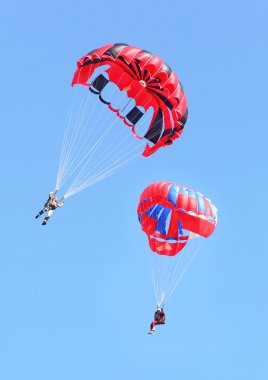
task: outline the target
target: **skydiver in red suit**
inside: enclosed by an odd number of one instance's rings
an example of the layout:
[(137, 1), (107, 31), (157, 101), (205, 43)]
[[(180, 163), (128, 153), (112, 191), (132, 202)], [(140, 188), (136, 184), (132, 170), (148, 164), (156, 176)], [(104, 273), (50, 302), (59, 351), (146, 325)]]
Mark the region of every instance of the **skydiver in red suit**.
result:
[(155, 326), (158, 325), (165, 324), (166, 316), (164, 310), (158, 306), (156, 311), (154, 315), (154, 321), (151, 323), (150, 328), (150, 332), (149, 330), (148, 334), (152, 334), (155, 330)]

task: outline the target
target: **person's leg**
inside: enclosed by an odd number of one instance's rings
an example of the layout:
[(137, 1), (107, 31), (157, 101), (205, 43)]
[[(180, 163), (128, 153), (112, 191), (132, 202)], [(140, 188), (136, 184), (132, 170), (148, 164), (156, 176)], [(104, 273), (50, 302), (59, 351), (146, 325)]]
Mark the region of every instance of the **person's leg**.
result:
[(42, 215), (42, 214), (48, 210), (45, 206), (35, 217), (36, 219)]
[(150, 326), (150, 331), (151, 333), (155, 331), (155, 325), (159, 324), (158, 323), (157, 321), (153, 321)]
[(42, 225), (46, 225), (51, 216), (53, 212), (53, 210), (48, 210), (47, 216), (44, 218)]

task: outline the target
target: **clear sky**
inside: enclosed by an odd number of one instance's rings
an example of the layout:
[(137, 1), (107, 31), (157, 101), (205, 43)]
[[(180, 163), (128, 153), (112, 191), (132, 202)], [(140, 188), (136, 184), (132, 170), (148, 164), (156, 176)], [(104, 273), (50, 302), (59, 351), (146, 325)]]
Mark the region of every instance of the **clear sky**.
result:
[[(258, 380), (268, 378), (267, 237), (266, 201), (267, 197), (267, 75), (267, 16), (268, 6), (266, 1), (150, 1), (146, 0), (128, 1), (11, 1), (2, 4), (0, 18), (1, 52), (1, 100), (0, 155), (1, 179), (0, 324), (0, 380), (123, 380), (164, 378), (170, 380)], [(70, 83), (77, 59), (96, 47), (115, 42), (122, 42), (141, 47), (160, 56), (178, 73), (189, 101), (189, 118), (181, 139), (147, 159), (141, 157), (115, 175), (66, 201), (63, 209), (56, 212), (45, 228), (33, 218), (46, 200), (48, 192), (54, 187), (71, 90)], [(212, 237), (204, 241), (198, 255), (166, 307), (167, 325), (159, 327), (154, 336), (146, 336), (155, 308), (154, 297), (146, 255), (148, 243), (136, 217), (136, 209), (140, 193), (149, 184), (160, 180), (174, 181), (197, 189), (213, 201), (219, 210), (217, 229)]]

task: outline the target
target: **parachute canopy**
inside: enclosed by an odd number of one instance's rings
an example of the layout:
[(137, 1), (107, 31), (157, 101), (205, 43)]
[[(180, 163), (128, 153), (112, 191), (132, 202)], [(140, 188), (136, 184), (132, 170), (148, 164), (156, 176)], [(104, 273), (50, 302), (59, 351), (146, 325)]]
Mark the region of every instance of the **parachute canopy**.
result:
[(64, 186), (69, 186), (63, 195), (65, 199), (112, 175), (143, 151), (143, 156), (149, 156), (155, 152), (162, 146), (170, 145), (177, 138), (181, 135), (187, 118), (187, 101), (181, 85), (175, 73), (158, 57), (144, 50), (124, 44), (109, 44), (92, 51), (77, 61), (77, 68), (72, 79), (72, 97), (71, 106), (63, 141), (57, 177), (54, 190), (57, 191)]
[[(122, 119), (124, 123), (132, 129), (132, 133), (139, 139), (146, 138), (147, 144), (143, 152), (143, 156), (149, 156), (161, 147), (172, 144), (174, 140), (180, 137), (187, 119), (187, 101), (181, 84), (177, 76), (166, 63), (165, 63), (158, 57), (145, 50), (122, 43), (116, 44), (109, 44), (91, 51), (86, 55), (79, 59), (77, 63), (77, 68), (72, 81), (72, 85), (80, 84), (89, 87), (90, 91), (99, 96), (100, 100), (108, 106), (111, 111), (116, 112), (117, 116)], [(118, 108), (114, 108), (111, 103), (103, 98), (102, 93), (109, 82), (116, 84), (121, 91), (125, 91), (128, 97), (134, 99), (135, 105), (130, 109), (126, 115), (123, 115)], [(144, 114), (151, 106), (153, 110), (153, 115), (148, 127), (143, 136), (139, 136), (135, 127)], [(107, 65), (106, 71), (95, 78), (93, 74), (98, 67)]]
[(199, 236), (207, 238), (213, 233), (217, 222), (217, 209), (211, 202), (200, 193), (184, 186), (173, 183), (161, 181), (148, 186), (141, 194), (137, 212), (143, 231), (147, 234), (152, 251), (161, 255), (173, 256), (179, 253), (185, 246), (189, 239)]

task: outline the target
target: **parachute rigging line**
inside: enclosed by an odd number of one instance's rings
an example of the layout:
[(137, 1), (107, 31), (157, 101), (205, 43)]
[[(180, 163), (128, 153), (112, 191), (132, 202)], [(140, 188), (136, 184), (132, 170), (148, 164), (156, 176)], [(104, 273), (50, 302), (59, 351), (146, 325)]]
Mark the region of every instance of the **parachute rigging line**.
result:
[[(77, 173), (75, 178), (70, 186), (64, 196), (65, 199), (87, 188), (113, 174), (128, 163), (131, 160), (140, 154), (141, 147), (129, 132), (128, 127), (122, 128), (116, 125), (117, 119), (115, 118), (109, 125), (108, 120), (113, 117), (113, 113), (109, 113), (104, 120), (102, 117), (106, 110), (102, 108), (94, 118), (98, 102), (97, 98), (92, 107), (90, 101), (91, 95), (87, 92), (88, 96), (84, 99), (85, 94), (82, 94), (82, 98), (79, 105), (73, 105), (65, 133), (55, 189), (56, 191), (71, 178), (76, 171)], [(74, 101), (78, 98), (77, 92), (85, 89), (75, 85)], [(149, 115), (145, 113), (142, 123), (144, 124), (148, 123)], [(88, 125), (92, 117), (94, 120), (92, 127)], [(98, 151), (97, 158), (93, 164), (92, 160)], [(131, 101), (131, 98), (122, 110), (126, 109)], [(117, 127), (116, 134), (109, 133)], [(104, 147), (104, 141), (109, 137), (110, 138)], [(97, 127), (98, 121), (102, 118), (101, 123)], [(79, 110), (75, 116), (75, 109)], [(123, 91), (120, 97), (124, 97)], [(87, 107), (91, 109), (87, 113)], [(100, 136), (97, 133), (102, 132)]]
[(167, 256), (157, 255), (152, 251), (148, 251), (149, 266), (151, 270), (151, 275), (152, 279), (155, 298), (156, 305), (160, 306), (160, 307), (164, 306), (172, 295), (174, 291), (179, 284), (185, 273), (195, 259), (200, 248), (203, 239), (199, 236), (198, 238), (190, 239), (185, 247), (178, 255), (171, 257)]

